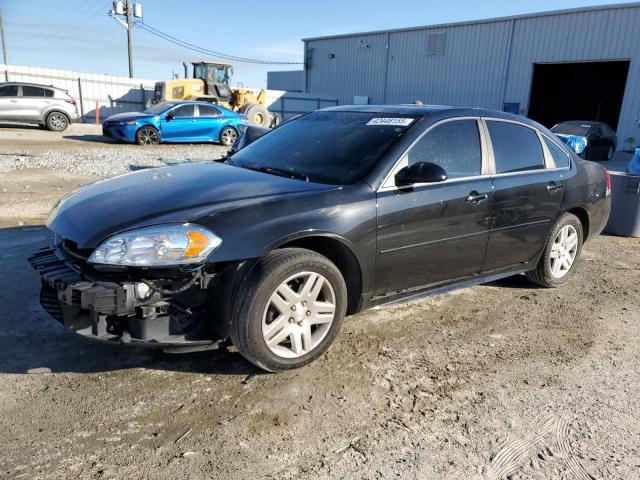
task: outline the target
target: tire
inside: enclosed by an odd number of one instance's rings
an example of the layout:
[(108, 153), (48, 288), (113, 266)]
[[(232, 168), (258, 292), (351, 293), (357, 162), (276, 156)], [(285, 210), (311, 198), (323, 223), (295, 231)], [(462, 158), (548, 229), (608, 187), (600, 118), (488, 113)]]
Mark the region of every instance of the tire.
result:
[(219, 136), (219, 140), (220, 144), (224, 145), (229, 147), (233, 145), (238, 138), (238, 132), (232, 127), (224, 127), (221, 132)]
[[(271, 372), (283, 371), (301, 367), (313, 361), (326, 352), (340, 330), (347, 309), (347, 290), (343, 277), (335, 265), (325, 257), (315, 252), (297, 248), (286, 248), (273, 251), (260, 260), (240, 290), (232, 316), (230, 328), (230, 339), (243, 357), (261, 369)], [(311, 291), (311, 296), (306, 296), (305, 286)]]
[(139, 145), (156, 145), (160, 143), (160, 135), (157, 129), (151, 126), (142, 126), (136, 133), (136, 143)]
[[(535, 269), (525, 273), (527, 279), (536, 284), (548, 288), (554, 288), (563, 284), (569, 279), (580, 256), (583, 242), (583, 231), (581, 221), (574, 215), (566, 212), (560, 218), (551, 231), (543, 253)], [(571, 239), (574, 234), (576, 235), (575, 243)], [(566, 236), (564, 241), (562, 235), (563, 229)]]
[(249, 122), (253, 125), (266, 128), (270, 127), (272, 120), (271, 115), (268, 109), (263, 105), (255, 103), (251, 103), (246, 106), (243, 113), (249, 118)]
[(51, 131), (63, 131), (67, 129), (69, 125), (70, 121), (66, 114), (59, 112), (55, 111), (48, 114), (46, 118), (45, 124), (47, 129)]
[(612, 146), (614, 145), (610, 145), (607, 150), (604, 160), (609, 161), (612, 159), (615, 154), (615, 148)]

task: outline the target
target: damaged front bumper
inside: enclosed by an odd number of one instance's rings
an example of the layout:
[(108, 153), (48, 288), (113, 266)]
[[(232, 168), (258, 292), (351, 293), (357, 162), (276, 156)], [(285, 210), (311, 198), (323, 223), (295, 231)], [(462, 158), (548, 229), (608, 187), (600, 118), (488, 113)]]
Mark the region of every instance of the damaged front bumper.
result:
[(76, 256), (71, 256), (57, 246), (41, 250), (30, 257), (29, 262), (40, 275), (42, 282), (40, 303), (47, 312), (66, 327), (85, 337), (111, 342), (191, 350), (215, 348), (222, 342), (222, 338), (217, 339), (207, 310), (209, 285), (216, 275), (184, 273), (176, 278), (137, 279), (130, 275), (97, 271)]

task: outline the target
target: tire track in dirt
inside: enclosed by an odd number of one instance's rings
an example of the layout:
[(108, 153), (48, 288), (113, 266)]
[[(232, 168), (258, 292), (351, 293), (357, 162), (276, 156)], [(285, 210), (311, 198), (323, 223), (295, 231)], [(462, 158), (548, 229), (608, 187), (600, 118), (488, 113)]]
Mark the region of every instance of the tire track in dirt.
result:
[(569, 429), (571, 422), (567, 416), (542, 418), (533, 422), (527, 433), (519, 438), (508, 439), (502, 443), (499, 451), (492, 459), (484, 477), (488, 480), (499, 480), (507, 478), (532, 459), (536, 453), (539, 459), (544, 460), (545, 454), (550, 457), (558, 457), (566, 471), (565, 475), (576, 480), (596, 480), (585, 468), (576, 457), (569, 440)]

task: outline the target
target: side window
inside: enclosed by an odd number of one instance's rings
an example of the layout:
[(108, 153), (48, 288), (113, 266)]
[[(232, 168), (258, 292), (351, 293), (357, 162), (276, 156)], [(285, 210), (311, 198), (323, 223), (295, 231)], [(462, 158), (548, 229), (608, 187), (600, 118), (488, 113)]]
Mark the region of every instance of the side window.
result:
[(199, 110), (199, 116), (202, 117), (216, 117), (221, 115), (222, 113), (220, 110), (213, 106), (201, 105), (198, 106)]
[(0, 87), (0, 97), (14, 97), (18, 96), (18, 86), (16, 85), (7, 85), (9, 86)]
[(543, 150), (536, 132), (532, 129), (527, 127), (511, 123), (495, 121), (486, 121), (490, 135), (494, 153), (496, 173), (507, 173), (541, 169), (545, 169)]
[(476, 120), (456, 120), (447, 122), (434, 128), (419, 140), (407, 154), (408, 165), (418, 162), (429, 162), (437, 164), (445, 170), (450, 179), (480, 175), (482, 170), (482, 158), (479, 132)]
[(39, 97), (41, 98), (45, 96), (44, 94), (44, 90), (43, 88), (24, 85), (23, 84), (22, 91), (22, 96), (25, 97)]
[(182, 105), (173, 109), (171, 112), (173, 114), (174, 118), (194, 117), (195, 116), (194, 109), (194, 105)]
[(49, 89), (44, 88), (44, 96), (48, 98), (50, 98), (54, 97), (54, 91)]
[(569, 161), (569, 157), (563, 150), (547, 137), (543, 136), (543, 137), (557, 168), (568, 168), (570, 164)]

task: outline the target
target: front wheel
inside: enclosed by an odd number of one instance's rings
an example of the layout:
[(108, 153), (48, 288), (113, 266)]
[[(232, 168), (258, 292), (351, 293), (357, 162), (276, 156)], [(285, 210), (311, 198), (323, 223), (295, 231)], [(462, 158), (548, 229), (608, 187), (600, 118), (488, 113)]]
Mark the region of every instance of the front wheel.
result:
[(153, 127), (148, 126), (144, 126), (139, 129), (136, 134), (136, 143), (139, 145), (156, 145), (160, 143), (160, 136), (158, 131)]
[(225, 146), (232, 146), (238, 138), (238, 133), (234, 128), (230, 127), (224, 127), (221, 132), (219, 138), (220, 143)]
[(574, 215), (566, 212), (558, 221), (551, 232), (543, 253), (535, 269), (526, 273), (526, 277), (532, 282), (544, 287), (551, 288), (560, 286), (568, 280), (580, 255), (583, 242), (583, 231), (581, 221)]
[(326, 352), (338, 333), (346, 312), (347, 292), (343, 277), (335, 265), (325, 257), (313, 251), (295, 248), (275, 250), (259, 261), (241, 293), (232, 319), (230, 333), (232, 342), (243, 356), (258, 367), (271, 372), (282, 371), (304, 366)]

